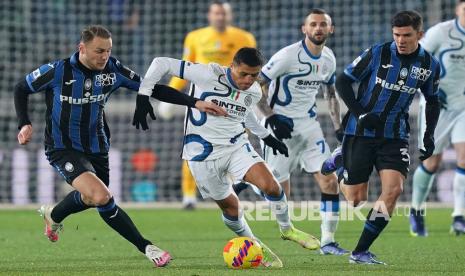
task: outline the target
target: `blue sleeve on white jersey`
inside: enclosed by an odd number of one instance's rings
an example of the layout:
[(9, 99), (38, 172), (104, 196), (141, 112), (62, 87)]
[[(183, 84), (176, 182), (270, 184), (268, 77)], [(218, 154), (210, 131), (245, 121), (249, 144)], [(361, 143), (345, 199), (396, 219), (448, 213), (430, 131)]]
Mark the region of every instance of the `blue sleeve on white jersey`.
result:
[(60, 61), (53, 62), (42, 65), (38, 68), (27, 75), (26, 76), (26, 81), (31, 93), (35, 93), (41, 91), (46, 90), (52, 87), (54, 82), (55, 72), (56, 67), (59, 65)]
[(261, 79), (268, 83), (271, 82), (271, 79), (262, 71), (261, 70), (260, 75)]
[(327, 82), (325, 82), (325, 84), (330, 85), (335, 84), (336, 76), (335, 71), (331, 76)]

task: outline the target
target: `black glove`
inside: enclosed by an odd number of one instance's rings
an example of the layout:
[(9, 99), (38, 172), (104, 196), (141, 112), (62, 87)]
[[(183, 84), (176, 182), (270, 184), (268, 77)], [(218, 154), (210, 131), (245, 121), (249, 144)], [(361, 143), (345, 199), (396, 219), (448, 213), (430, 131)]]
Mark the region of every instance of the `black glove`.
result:
[(288, 139), (292, 137), (291, 132), (293, 131), (293, 127), (287, 123), (282, 120), (280, 120), (278, 115), (274, 114), (267, 118), (265, 122), (265, 126), (270, 125), (272, 130), (275, 135), (277, 139), (281, 140), (284, 139)]
[(342, 143), (344, 135), (344, 130), (341, 128), (337, 129), (335, 132), (336, 138), (339, 143)]
[(136, 106), (132, 124), (133, 125), (138, 129), (139, 129), (139, 125), (141, 126), (143, 130), (145, 130), (149, 129), (146, 118), (147, 114), (149, 114), (152, 120), (157, 120), (156, 119), (153, 108), (150, 102), (150, 97), (145, 95), (139, 95), (141, 94), (137, 95)]
[(373, 113), (367, 113), (360, 115), (358, 118), (358, 124), (364, 128), (371, 130), (373, 130), (377, 128), (382, 125), (382, 122), (379, 116)]
[(420, 150), (421, 155), (420, 155), (419, 159), (422, 161), (423, 161), (429, 158), (433, 153), (435, 148), (434, 139), (434, 135), (426, 133), (425, 132), (425, 136), (423, 138), (423, 142), (425, 150), (421, 149)]
[(440, 105), (441, 109), (447, 110), (447, 95), (443, 90), (439, 89), (438, 94), (438, 98)]
[(288, 157), (288, 149), (286, 145), (281, 141), (277, 139), (271, 135), (271, 134), (264, 138), (263, 139), (263, 140), (265, 144), (273, 149), (273, 154), (276, 155), (277, 155), (277, 151), (278, 152)]

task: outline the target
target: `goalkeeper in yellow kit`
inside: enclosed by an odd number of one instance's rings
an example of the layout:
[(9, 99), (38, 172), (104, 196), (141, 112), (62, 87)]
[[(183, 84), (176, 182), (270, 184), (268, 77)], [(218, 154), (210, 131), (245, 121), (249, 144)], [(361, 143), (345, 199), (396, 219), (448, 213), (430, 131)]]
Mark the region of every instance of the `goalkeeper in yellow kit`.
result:
[[(256, 42), (254, 36), (250, 33), (239, 28), (231, 26), (232, 16), (231, 8), (229, 4), (221, 1), (214, 1), (210, 3), (207, 18), (208, 18), (209, 26), (191, 31), (187, 35), (184, 42), (184, 51), (182, 59), (193, 62), (206, 64), (212, 62), (218, 63), (224, 66), (229, 66), (233, 59), (234, 54), (242, 47), (256, 47)], [(183, 203), (185, 209), (191, 209), (195, 208), (196, 198), (196, 186), (193, 178), (185, 161), (183, 161), (182, 170), (182, 181)], [(173, 77), (168, 85), (180, 91), (186, 87), (187, 81)], [(165, 111), (168, 115), (172, 107), (162, 103), (159, 109), (160, 115), (163, 117)]]

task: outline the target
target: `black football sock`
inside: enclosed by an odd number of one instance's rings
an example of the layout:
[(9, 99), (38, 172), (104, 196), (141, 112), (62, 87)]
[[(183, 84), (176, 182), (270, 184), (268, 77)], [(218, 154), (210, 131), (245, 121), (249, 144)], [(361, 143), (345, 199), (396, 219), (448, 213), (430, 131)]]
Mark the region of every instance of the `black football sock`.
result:
[(116, 205), (112, 196), (108, 203), (102, 206), (96, 207), (100, 215), (105, 222), (127, 240), (137, 247), (139, 251), (145, 254), (145, 247), (150, 244), (153, 244), (149, 240), (144, 239), (126, 212)]
[(67, 196), (54, 207), (51, 213), (51, 217), (54, 222), (58, 223), (62, 222), (65, 218), (71, 214), (80, 212), (92, 207), (86, 205), (81, 198), (81, 194), (77, 190), (73, 190), (75, 191), (70, 192)]
[(360, 252), (367, 251), (372, 244), (387, 225), (389, 221), (389, 216), (382, 213), (378, 211), (371, 209), (368, 215), (361, 235), (357, 245), (353, 252), (356, 253)]

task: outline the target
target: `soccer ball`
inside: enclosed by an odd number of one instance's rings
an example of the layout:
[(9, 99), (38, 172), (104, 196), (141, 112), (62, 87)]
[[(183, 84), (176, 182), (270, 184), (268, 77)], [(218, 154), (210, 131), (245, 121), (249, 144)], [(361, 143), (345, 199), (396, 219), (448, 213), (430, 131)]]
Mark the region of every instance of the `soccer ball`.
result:
[(229, 268), (238, 269), (245, 269), (258, 267), (261, 263), (263, 258), (263, 252), (261, 246), (255, 241), (248, 237), (237, 237), (232, 239), (228, 242), (224, 248), (223, 253), (224, 260)]

